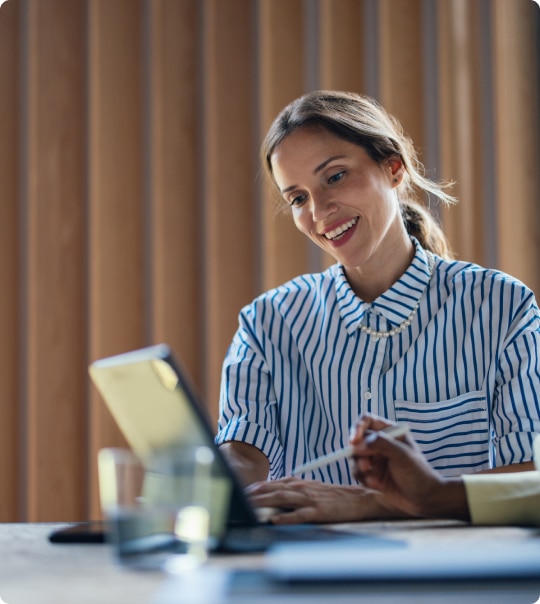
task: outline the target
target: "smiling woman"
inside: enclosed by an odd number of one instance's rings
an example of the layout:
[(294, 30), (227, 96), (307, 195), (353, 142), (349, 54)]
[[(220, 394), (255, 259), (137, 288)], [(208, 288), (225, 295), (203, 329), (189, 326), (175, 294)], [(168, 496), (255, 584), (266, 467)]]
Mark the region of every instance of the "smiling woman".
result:
[[(398, 203), (408, 231), (418, 237), (425, 247), (446, 257), (451, 255), (446, 239), (432, 218), (417, 201), (417, 192), (433, 195), (449, 206), (457, 200), (444, 191), (444, 186), (425, 178), (413, 142), (405, 135), (399, 122), (374, 100), (363, 96), (332, 91), (322, 91), (303, 96), (286, 107), (272, 124), (261, 148), (261, 160), (269, 178), (278, 188), (290, 206), (295, 206), (304, 201), (304, 197), (291, 195), (295, 187), (294, 183), (281, 188), (276, 170), (279, 170), (279, 158), (291, 144), (281, 145), (294, 134), (307, 136), (310, 130), (314, 135), (309, 142), (334, 135), (333, 145), (339, 147), (332, 152), (332, 145), (326, 146), (324, 141), (320, 141), (322, 162), (318, 165), (316, 157), (312, 158), (314, 175), (327, 176), (326, 187), (332, 187), (349, 174), (345, 166), (340, 171), (338, 159), (344, 159), (348, 156), (340, 154), (339, 146), (349, 144), (348, 149), (353, 156), (364, 155), (363, 161), (365, 165), (355, 167), (365, 170), (362, 177), (366, 178), (365, 169), (370, 165), (385, 168), (386, 176), (391, 178), (392, 188), (399, 189)], [(302, 158), (293, 151), (293, 155), (299, 165), (308, 157)], [(290, 170), (289, 157), (285, 162)], [(307, 155), (307, 148), (302, 151)]]
[(348, 280), (356, 294), (366, 301), (372, 301), (389, 288), (405, 270), (414, 255), (414, 246), (404, 226), (396, 192), (404, 177), (404, 165), (400, 158), (396, 155), (380, 164), (373, 160), (365, 148), (344, 139), (323, 127), (309, 125), (296, 130), (280, 144), (272, 155), (272, 168), (275, 182), (292, 209), (292, 216), (298, 229), (343, 265)]
[(288, 509), (272, 517), (274, 522), (335, 521), (394, 515), (392, 503), (357, 484), (346, 459), (306, 473), (307, 480), (288, 478), (295, 467), (347, 445), (350, 428), (363, 413), (374, 413), (394, 421), (406, 422), (431, 466), (447, 477), (511, 466), (514, 471), (531, 468), (533, 435), (540, 430), (540, 374), (537, 353), (540, 343), (540, 314), (532, 291), (511, 276), (468, 263), (450, 260), (444, 236), (430, 215), (414, 197), (415, 190), (433, 194), (447, 204), (455, 201), (440, 185), (425, 178), (411, 143), (398, 123), (374, 101), (356, 94), (320, 91), (304, 95), (285, 108), (272, 125), (262, 147), (263, 165), (290, 210), (297, 229), (334, 257), (337, 263), (322, 273), (301, 276), (262, 295), (240, 312), (240, 324), (224, 363), (221, 396), (220, 430), (216, 439), (245, 480), (257, 505)]

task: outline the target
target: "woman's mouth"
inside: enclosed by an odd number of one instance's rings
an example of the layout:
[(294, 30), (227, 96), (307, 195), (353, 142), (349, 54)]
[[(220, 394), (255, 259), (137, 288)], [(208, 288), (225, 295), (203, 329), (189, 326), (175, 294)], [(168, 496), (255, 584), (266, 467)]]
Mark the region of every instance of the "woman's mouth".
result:
[(339, 226), (331, 231), (324, 233), (324, 237), (328, 240), (337, 241), (343, 237), (347, 231), (357, 224), (359, 217), (355, 217), (349, 221)]

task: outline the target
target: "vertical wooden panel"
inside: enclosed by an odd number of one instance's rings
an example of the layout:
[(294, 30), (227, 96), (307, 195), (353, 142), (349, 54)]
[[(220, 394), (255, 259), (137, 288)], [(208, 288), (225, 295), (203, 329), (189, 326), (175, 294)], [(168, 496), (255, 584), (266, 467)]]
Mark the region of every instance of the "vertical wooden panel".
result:
[(443, 0), (438, 3), (439, 10), (438, 29), (439, 33), (440, 97), (441, 135), (440, 139), (441, 161), (440, 175), (444, 179), (456, 182), (451, 192), (460, 200), (460, 204), (442, 211), (445, 230), (457, 257), (484, 264), (484, 245), (482, 224), (483, 214), (482, 184), (484, 155), (482, 146), (483, 138), (481, 112), (482, 91), (478, 83), (482, 81), (480, 67), (479, 29), (481, 25), (479, 20), (478, 3), (459, 0), (449, 3)]
[(320, 88), (362, 93), (364, 86), (362, 20), (364, 0), (321, 0), (320, 5)]
[(19, 289), (20, 285), (19, 244), (19, 153), (18, 127), (20, 118), (19, 109), (20, 102), (19, 51), (20, 3), (11, 2), (0, 9), (0, 107), (0, 205), (0, 282), (2, 289), (0, 300), (0, 404), (0, 504), (0, 522), (12, 521), (19, 518), (19, 485), (20, 469), (18, 427), (19, 412), (18, 363), (20, 354), (19, 337)]
[(422, 41), (422, 11), (421, 0), (380, 0), (378, 4), (379, 8), (379, 21), (378, 25), (380, 62), (380, 100), (384, 107), (401, 122), (407, 134), (411, 137), (420, 153), (424, 144), (424, 113)]
[(256, 163), (254, 148), (254, 80), (253, 45), (254, 3), (249, 0), (204, 0), (205, 80), (204, 86), (205, 130), (204, 134), (206, 196), (205, 203), (206, 250), (205, 259), (206, 291), (206, 324), (207, 398), (210, 402), (212, 413), (216, 416), (219, 388), (221, 363), (237, 324), (237, 315), (240, 307), (251, 299), (255, 293), (256, 247), (254, 176)]
[(539, 201), (540, 173), (538, 166), (540, 142), (539, 108), (540, 104), (539, 79), (539, 48), (540, 12), (535, 4), (529, 0), (516, 0), (510, 3), (503, 0), (493, 0), (493, 19), (494, 23), (493, 48), (495, 71), (495, 125), (498, 228), (500, 268), (520, 278), (539, 294), (540, 290), (540, 205)]
[[(290, 102), (303, 93), (304, 53), (303, 2), (299, 0), (262, 0), (260, 4), (258, 29), (259, 33), (259, 80), (260, 131), (259, 136), (262, 141), (271, 123), (280, 111)], [(307, 241), (297, 230), (288, 211), (282, 211), (282, 202), (274, 188), (262, 178), (262, 170), (256, 163), (253, 175), (261, 174), (259, 181), (262, 201), (261, 216), (261, 267), (262, 277), (260, 283), (261, 291), (276, 286), (297, 275), (309, 271), (309, 249)]]
[(198, 0), (148, 0), (150, 30), (148, 95), (150, 99), (149, 127), (150, 131), (150, 192), (152, 257), (150, 291), (153, 298), (152, 311), (152, 339), (156, 342), (165, 341), (171, 344), (200, 388), (202, 384), (202, 349), (201, 326), (204, 322), (202, 311), (202, 210), (203, 204), (201, 158), (199, 129), (201, 120), (199, 99), (200, 83), (198, 35), (200, 31)]
[[(133, 0), (93, 0), (88, 3), (89, 17), (89, 210), (88, 214), (90, 234), (89, 350), (90, 360), (140, 347), (145, 343), (143, 204), (143, 184), (141, 40), (141, 3)], [(103, 446), (120, 445), (124, 442), (112, 418), (94, 389), (92, 389), (90, 416), (91, 435), (89, 457), (92, 493), (91, 509), (93, 515), (98, 515), (96, 464), (97, 451)]]
[(76, 0), (28, 0), (28, 56), (27, 104), (26, 175), (28, 182), (27, 217), (27, 351), (28, 481), (28, 520), (74, 520), (84, 517), (85, 474), (84, 469), (85, 359), (85, 267), (83, 115), (84, 83), (84, 19), (83, 2)]
[[(363, 38), (360, 34), (363, 26), (362, 19), (364, 11), (364, 2), (357, 0), (321, 0), (320, 7), (320, 88), (327, 89), (349, 91), (362, 93), (365, 88), (363, 63)], [(323, 253), (323, 268), (335, 264), (335, 259), (329, 254)]]

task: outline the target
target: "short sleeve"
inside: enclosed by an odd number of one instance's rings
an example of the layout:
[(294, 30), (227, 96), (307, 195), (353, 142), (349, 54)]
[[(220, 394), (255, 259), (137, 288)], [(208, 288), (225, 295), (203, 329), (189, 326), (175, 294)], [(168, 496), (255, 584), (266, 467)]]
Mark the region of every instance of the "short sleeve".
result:
[(528, 307), (517, 318), (510, 332), (499, 360), (496, 394), (494, 398), (492, 413), (495, 436), (494, 440), (496, 456), (495, 465), (500, 466), (529, 461), (533, 458), (532, 444), (535, 433), (540, 432), (540, 323), (538, 309), (531, 294)]
[(273, 389), (272, 380), (260, 341), (257, 337), (250, 321), (250, 312), (245, 310), (240, 316), (240, 326), (234, 337), (223, 364), (220, 395), (220, 410), (216, 443), (221, 444), (228, 441), (240, 441), (255, 446), (265, 454), (270, 463), (270, 478), (277, 478), (283, 475), (283, 447), (279, 439), (276, 397)]

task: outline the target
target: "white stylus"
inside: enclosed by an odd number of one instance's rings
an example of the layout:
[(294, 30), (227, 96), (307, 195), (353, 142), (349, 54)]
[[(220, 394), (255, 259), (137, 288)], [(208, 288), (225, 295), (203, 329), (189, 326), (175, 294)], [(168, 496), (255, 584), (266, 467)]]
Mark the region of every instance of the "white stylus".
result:
[[(351, 456), (354, 448), (350, 445), (343, 448), (296, 467), (292, 472), (293, 476), (326, 466), (334, 462)], [(398, 424), (385, 428), (376, 432), (383, 432), (387, 435), (396, 438), (404, 435), (408, 433), (408, 426), (405, 424)]]

